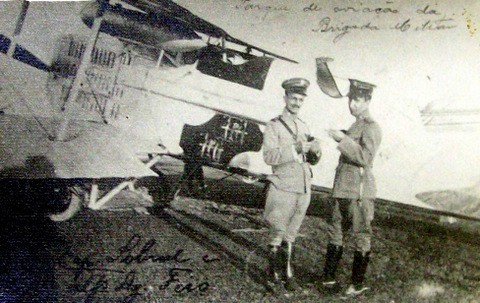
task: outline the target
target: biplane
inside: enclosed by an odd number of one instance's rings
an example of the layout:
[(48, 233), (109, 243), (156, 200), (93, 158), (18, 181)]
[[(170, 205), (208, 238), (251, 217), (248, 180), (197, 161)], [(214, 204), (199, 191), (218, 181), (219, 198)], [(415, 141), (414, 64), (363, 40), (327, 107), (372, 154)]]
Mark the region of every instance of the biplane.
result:
[[(280, 87), (282, 73), (277, 70), (288, 70), (296, 61), (255, 46), (229, 35), (225, 30), (199, 17), (171, 0), (107, 1), (86, 2), (79, 16), (83, 27), (81, 31), (63, 36), (56, 43), (56, 52), (50, 64), (45, 63), (31, 50), (17, 42), (28, 7), (28, 2), (24, 2), (13, 35), (0, 32), (1, 71), (2, 75), (0, 109), (0, 176), (5, 188), (37, 197), (52, 191), (55, 202), (60, 205), (50, 217), (58, 221), (70, 219), (84, 204), (92, 209), (100, 209), (123, 189), (134, 191), (138, 179), (151, 177), (162, 187), (162, 163), (168, 157), (197, 163), (197, 168), (205, 165), (242, 175), (245, 182), (255, 182), (270, 173), (270, 169), (263, 161), (261, 151), (263, 126), (280, 112), (283, 105), (266, 93), (266, 87)], [(415, 198), (396, 186), (393, 181), (379, 188), (379, 197), (408, 204)], [(338, 88), (327, 67), (318, 71), (323, 80), (318, 82), (324, 93), (339, 98)], [(380, 157), (380, 170), (388, 171), (403, 164), (388, 159), (397, 147), (391, 146)], [(315, 170), (314, 187), (325, 189), (332, 186), (320, 164)], [(323, 156), (329, 159), (337, 157), (334, 146), (327, 146)], [(22, 83), (22, 73), (34, 78), (36, 83)], [(419, 167), (408, 167), (412, 172)], [(163, 188), (168, 193), (173, 189)]]
[[(13, 37), (1, 34), (2, 51), (5, 55), (2, 65), (2, 77), (6, 80), (2, 88), (3, 102), (0, 115), (2, 132), (1, 149), (2, 158), (1, 173), (4, 188), (12, 192), (23, 192), (36, 198), (44, 192), (53, 192), (56, 199), (69, 206), (63, 211), (50, 217), (54, 220), (66, 220), (76, 213), (84, 201), (91, 209), (98, 209), (126, 187), (134, 191), (134, 181), (141, 177), (156, 176), (160, 171), (155, 172), (150, 169), (166, 155), (183, 159), (186, 153), (202, 164), (222, 168), (236, 168), (228, 164), (243, 152), (261, 150), (262, 136), (259, 126), (266, 121), (248, 116), (237, 106), (240, 99), (230, 98), (209, 92), (177, 82), (176, 78), (192, 72), (209, 75), (258, 90), (262, 88), (273, 58), (294, 61), (236, 39), (220, 28), (198, 17), (171, 1), (127, 1), (113, 5), (106, 1), (87, 3), (80, 16), (85, 26), (91, 29), (89, 35), (80, 37), (69, 35), (58, 41), (58, 53), (51, 65), (44, 63), (33, 52), (15, 42), (15, 36), (19, 35), (28, 9), (28, 2), (24, 2)], [(46, 99), (35, 103), (21, 84), (16, 84), (16, 73), (23, 69), (45, 80)], [(118, 185), (100, 198), (102, 180), (118, 180)], [(226, 47), (227, 43), (246, 48), (244, 52)], [(236, 165), (239, 171), (251, 177), (246, 170)]]

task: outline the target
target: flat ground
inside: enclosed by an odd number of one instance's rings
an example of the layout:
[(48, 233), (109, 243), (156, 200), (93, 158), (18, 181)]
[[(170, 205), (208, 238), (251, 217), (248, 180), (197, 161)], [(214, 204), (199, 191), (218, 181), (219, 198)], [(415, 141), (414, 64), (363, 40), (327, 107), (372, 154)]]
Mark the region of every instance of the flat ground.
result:
[[(224, 175), (208, 170), (210, 199), (201, 200), (185, 197), (181, 194), (165, 208), (157, 207), (150, 210), (151, 214), (141, 214), (134, 211), (98, 211), (84, 210), (67, 222), (53, 223), (43, 219), (10, 218), (2, 247), (4, 272), (0, 302), (12, 302), (22, 294), (30, 294), (29, 301), (41, 297), (38, 302), (54, 301), (54, 297), (60, 302), (480, 302), (480, 245), (478, 226), (465, 231), (457, 226), (445, 226), (417, 221), (385, 211), (379, 211), (374, 222), (373, 251), (366, 281), (372, 288), (371, 292), (356, 298), (344, 298), (340, 295), (331, 295), (317, 289), (314, 284), (323, 267), (327, 241), (325, 233), (326, 225), (322, 211), (326, 196), (317, 192), (302, 227), (296, 250), (294, 265), (303, 290), (288, 294), (284, 289), (272, 289), (265, 280), (264, 270), (267, 264), (266, 227), (262, 219), (262, 187), (258, 184), (245, 184), (233, 178), (217, 182)], [(353, 252), (348, 245), (338, 272), (340, 281), (348, 284)]]

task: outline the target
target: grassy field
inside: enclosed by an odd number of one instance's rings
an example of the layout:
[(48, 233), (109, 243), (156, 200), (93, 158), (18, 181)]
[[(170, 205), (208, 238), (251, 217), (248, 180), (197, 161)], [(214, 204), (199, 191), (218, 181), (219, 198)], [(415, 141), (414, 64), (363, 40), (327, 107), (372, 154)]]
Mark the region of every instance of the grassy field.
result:
[[(295, 269), (303, 287), (302, 291), (288, 293), (282, 290), (273, 291), (265, 281), (264, 272), (267, 263), (266, 234), (259, 210), (205, 201), (181, 198), (174, 202), (171, 208), (149, 215), (140, 215), (133, 212), (86, 212), (70, 221), (57, 226), (62, 236), (62, 246), (68, 253), (55, 254), (57, 260), (55, 276), (59, 287), (59, 296), (62, 302), (128, 302), (129, 294), (133, 302), (375, 302), (478, 302), (480, 295), (480, 257), (478, 245), (465, 243), (454, 236), (420, 224), (414, 225), (410, 222), (390, 221), (375, 225), (373, 242), (374, 252), (368, 274), (367, 283), (372, 287), (372, 291), (358, 298), (350, 299), (329, 295), (315, 288), (314, 283), (322, 269), (326, 247), (325, 222), (321, 217), (312, 216), (306, 217), (296, 249)], [(348, 283), (353, 250), (347, 245), (345, 256), (340, 266), (339, 277), (344, 283)], [(142, 256), (160, 256), (158, 261), (153, 258), (139, 262), (144, 247), (152, 247)], [(165, 261), (169, 256), (173, 256), (181, 250), (180, 258)], [(89, 270), (96, 267), (111, 270), (107, 272)], [(174, 278), (170, 279), (174, 268), (180, 268)], [(127, 253), (126, 247), (132, 248)]]
[[(372, 260), (367, 275), (367, 282), (373, 291), (356, 298), (347, 298), (326, 293), (314, 284), (322, 270), (326, 248), (326, 228), (322, 204), (328, 196), (316, 192), (297, 244), (294, 265), (303, 289), (293, 293), (271, 288), (264, 278), (267, 261), (266, 243), (267, 239), (266, 226), (262, 219), (262, 189), (258, 184), (247, 185), (236, 180), (217, 182), (209, 180), (210, 200), (198, 200), (180, 196), (164, 209), (156, 208), (151, 215), (143, 215), (132, 212), (84, 212), (72, 220), (56, 226), (69, 253), (60, 255), (55, 274), (59, 287), (59, 296), (63, 302), (86, 302), (92, 298), (93, 302), (480, 302), (480, 245), (477, 226), (466, 231), (458, 225), (453, 226), (423, 222), (380, 210), (375, 218)], [(339, 271), (339, 278), (345, 285), (349, 281), (353, 252), (348, 244)], [(114, 271), (90, 271), (88, 267), (107, 268)], [(139, 261), (140, 256), (151, 256), (148, 260)], [(180, 258), (168, 259), (180, 251)]]
[[(267, 252), (266, 248), (267, 232), (262, 216), (263, 201), (261, 184), (244, 184), (234, 178), (216, 182), (218, 175), (208, 181), (210, 198), (202, 201), (180, 195), (166, 207), (154, 206), (148, 215), (130, 211), (98, 211), (84, 210), (68, 221), (60, 223), (24, 218), (11, 219), (2, 250), (4, 264), (11, 266), (4, 272), (12, 274), (15, 290), (4, 288), (0, 302), (11, 302), (4, 293), (19, 293), (42, 294), (42, 302), (85, 302), (393, 302), (480, 302), (480, 249), (479, 226), (466, 221), (451, 225), (416, 220), (416, 216), (400, 215), (378, 205), (374, 226), (373, 251), (366, 279), (371, 291), (357, 298), (345, 298), (340, 295), (331, 295), (314, 286), (322, 270), (327, 243), (323, 204), (328, 196), (322, 193), (315, 194), (296, 246), (294, 267), (303, 289), (290, 293), (280, 288), (272, 288), (266, 281)], [(353, 255), (352, 247), (347, 245), (339, 270), (339, 278), (345, 288), (349, 280)], [(125, 204), (132, 196), (123, 196), (112, 203)], [(19, 263), (18, 268), (14, 271), (11, 265)], [(178, 176), (170, 180), (173, 184), (178, 180)]]

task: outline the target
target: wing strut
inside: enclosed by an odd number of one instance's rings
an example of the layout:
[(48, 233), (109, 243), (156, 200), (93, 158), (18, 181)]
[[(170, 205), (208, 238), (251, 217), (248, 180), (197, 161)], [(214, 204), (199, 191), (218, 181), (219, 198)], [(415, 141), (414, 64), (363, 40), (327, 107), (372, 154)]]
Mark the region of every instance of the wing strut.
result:
[(10, 46), (7, 53), (7, 57), (12, 57), (15, 51), (16, 45), (16, 37), (20, 34), (27, 12), (29, 6), (29, 2), (24, 0), (22, 2), (22, 8), (21, 12), (18, 17), (16, 25), (11, 41)]

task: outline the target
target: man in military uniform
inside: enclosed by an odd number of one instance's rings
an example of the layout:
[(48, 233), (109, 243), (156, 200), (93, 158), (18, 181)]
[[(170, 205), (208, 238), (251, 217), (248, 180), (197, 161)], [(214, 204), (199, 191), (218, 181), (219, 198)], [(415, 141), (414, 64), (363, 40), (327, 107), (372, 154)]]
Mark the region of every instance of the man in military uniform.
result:
[(333, 190), (333, 198), (329, 203), (329, 213), (327, 217), (329, 242), (327, 249), (322, 285), (332, 289), (339, 289), (335, 276), (338, 263), (342, 257), (343, 247), (343, 233), (352, 226), (354, 246), (354, 256), (351, 279), (351, 284), (347, 290), (346, 295), (357, 295), (369, 289), (363, 285), (365, 273), (369, 262), (371, 246), (371, 224), (374, 214), (374, 201), (376, 193), (375, 179), (372, 173), (372, 166), (375, 155), (379, 147), (382, 135), (380, 127), (370, 116), (369, 107), (374, 85), (356, 80), (350, 79), (350, 88), (348, 96), (350, 112), (357, 119), (347, 131), (329, 130), (329, 134), (338, 144), (338, 149), (341, 153), (335, 176)]
[[(270, 262), (270, 271), (272, 279), (276, 282), (281, 282), (280, 272), (284, 272), (286, 277), (285, 286), (288, 290), (295, 290), (298, 286), (294, 279), (291, 264), (292, 260), (293, 244), (303, 220), (310, 202), (310, 190), (312, 174), (309, 161), (316, 165), (320, 157), (321, 153), (319, 142), (313, 139), (306, 124), (298, 118), (298, 113), (304, 101), (309, 83), (308, 79), (294, 78), (283, 82), (282, 86), (285, 90), (284, 100), (286, 104), (283, 113), (278, 117), (271, 120), (267, 125), (264, 133), (263, 154), (265, 162), (272, 167), (273, 172), (268, 178), (269, 182), (267, 192), (264, 216), (270, 227), (269, 249), (271, 253)], [(286, 249), (285, 258), (281, 256), (281, 250)]]

